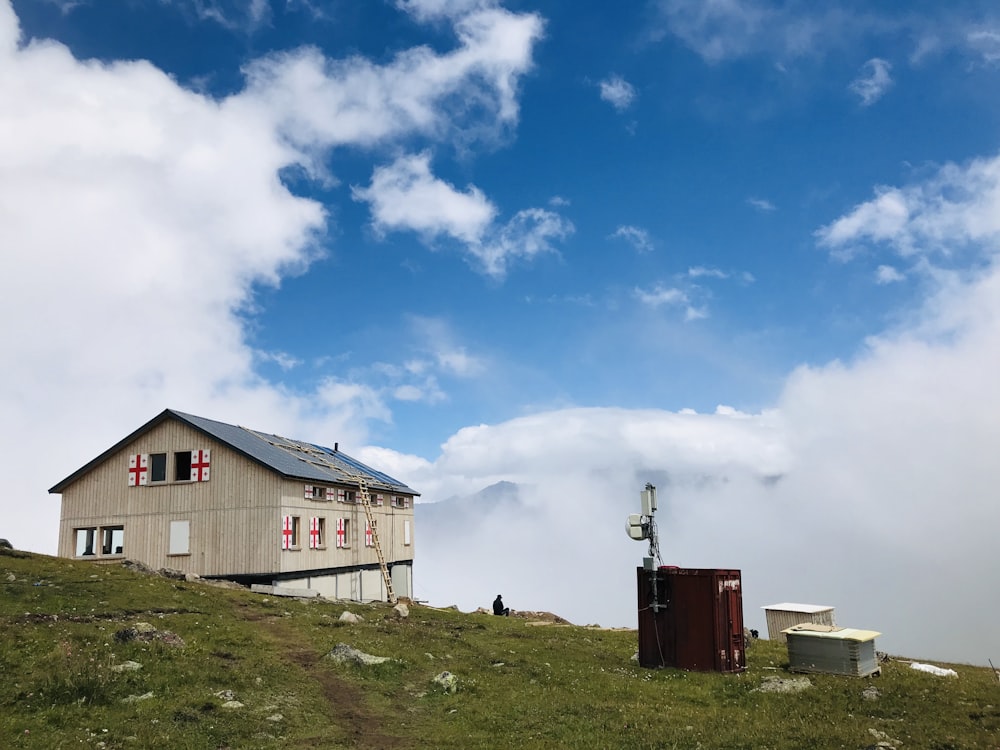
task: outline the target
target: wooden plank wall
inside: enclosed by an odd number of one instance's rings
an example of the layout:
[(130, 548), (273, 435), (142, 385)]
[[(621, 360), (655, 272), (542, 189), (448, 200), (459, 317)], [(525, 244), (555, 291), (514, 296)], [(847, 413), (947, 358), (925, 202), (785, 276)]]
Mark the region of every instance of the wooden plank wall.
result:
[[(75, 528), (124, 525), (124, 558), (139, 560), (155, 568), (167, 567), (201, 575), (232, 575), (303, 571), (378, 563), (375, 549), (365, 546), (365, 514), (362, 505), (305, 499), (303, 480), (287, 480), (181, 422), (169, 419), (133, 442), (72, 484), (63, 494), (58, 555), (65, 557), (75, 556)], [(384, 506), (372, 508), (386, 562), (413, 560), (415, 549), (412, 495), (409, 509), (392, 508), (390, 495), (386, 495)], [(167, 483), (128, 487), (129, 457), (136, 454), (168, 453)], [(208, 482), (173, 482), (173, 452), (211, 449), (211, 474)], [(168, 555), (170, 521), (190, 521), (190, 555)], [(282, 550), (282, 524), (284, 515), (300, 516), (300, 542), (296, 550)], [(309, 549), (309, 519), (313, 516), (326, 518), (326, 548)], [(337, 518), (350, 519), (351, 535), (349, 548), (336, 548)], [(404, 544), (404, 521), (410, 522), (410, 545)], [(337, 581), (337, 595), (344, 597), (348, 581)], [(360, 589), (363, 582), (354, 574), (351, 588)]]
[[(63, 492), (58, 555), (72, 558), (75, 553), (75, 528), (124, 525), (124, 558), (139, 560), (155, 568), (167, 567), (203, 575), (245, 574), (275, 570), (279, 560), (280, 536), (271, 532), (278, 522), (277, 502), (282, 486), (277, 475), (178, 421), (168, 420), (146, 433), (74, 483)], [(128, 467), (131, 454), (168, 453), (167, 483), (128, 487)], [(173, 452), (208, 448), (211, 452), (211, 474), (208, 482), (173, 482)], [(190, 555), (168, 555), (170, 521), (190, 520)]]
[[(304, 498), (306, 483), (302, 480), (284, 480), (282, 487), (282, 506), (272, 533), (280, 541), (283, 517), (287, 515), (300, 517), (300, 542), (297, 549), (282, 551), (279, 571), (284, 573), (299, 571), (371, 564), (377, 564), (378, 560), (374, 547), (365, 547), (366, 514), (360, 503), (344, 503), (329, 499), (321, 500)], [(413, 500), (410, 495), (410, 509), (392, 508), (389, 495), (382, 506), (372, 506), (372, 514), (376, 521), (381, 548), (387, 563), (413, 559), (415, 547), (413, 533)], [(309, 549), (309, 524), (312, 517), (325, 518), (326, 535), (325, 547), (321, 549)], [(338, 549), (336, 534), (338, 518), (349, 520), (349, 547)], [(404, 520), (409, 520), (411, 529), (409, 545), (404, 544)], [(336, 485), (321, 485), (317, 481), (316, 485), (329, 487), (328, 497), (336, 497)]]

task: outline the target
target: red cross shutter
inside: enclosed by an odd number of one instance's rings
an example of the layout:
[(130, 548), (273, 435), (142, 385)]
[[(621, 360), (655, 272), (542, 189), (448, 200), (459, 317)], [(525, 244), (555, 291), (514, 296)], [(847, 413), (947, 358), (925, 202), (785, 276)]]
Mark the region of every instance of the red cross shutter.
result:
[(304, 499), (313, 499), (313, 485), (304, 485)]
[(210, 450), (205, 449), (191, 451), (191, 481), (204, 482), (209, 481), (210, 475)]
[(282, 549), (292, 549), (293, 525), (292, 516), (284, 516), (283, 520), (282, 537)]
[(148, 454), (134, 454), (129, 457), (128, 486), (138, 486), (147, 484), (148, 476)]

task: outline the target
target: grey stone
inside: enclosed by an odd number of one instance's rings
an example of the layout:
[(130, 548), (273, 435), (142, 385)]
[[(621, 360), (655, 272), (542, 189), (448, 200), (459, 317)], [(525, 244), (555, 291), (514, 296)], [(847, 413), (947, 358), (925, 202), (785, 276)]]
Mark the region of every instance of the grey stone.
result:
[(326, 655), (338, 663), (350, 662), (365, 666), (383, 663), (389, 661), (389, 657), (374, 656), (360, 651), (344, 643), (339, 643)]
[(457, 678), (452, 672), (444, 671), (433, 678), (432, 682), (442, 687), (447, 693), (455, 693), (457, 690)]
[(400, 602), (394, 606), (392, 611), (396, 617), (401, 619), (409, 617), (409, 609), (405, 603)]
[(344, 611), (340, 617), (339, 621), (352, 624), (356, 624), (362, 621), (363, 618), (349, 611)]
[(154, 697), (153, 692), (148, 692), (141, 695), (130, 695), (122, 700), (123, 703), (133, 703), (150, 699)]
[(244, 707), (244, 704), (238, 701), (234, 700), (230, 700), (223, 703), (221, 707), (227, 709), (239, 709)]
[(127, 661), (120, 664), (114, 665), (111, 668), (112, 671), (116, 672), (137, 671), (143, 667), (140, 663), (133, 661)]

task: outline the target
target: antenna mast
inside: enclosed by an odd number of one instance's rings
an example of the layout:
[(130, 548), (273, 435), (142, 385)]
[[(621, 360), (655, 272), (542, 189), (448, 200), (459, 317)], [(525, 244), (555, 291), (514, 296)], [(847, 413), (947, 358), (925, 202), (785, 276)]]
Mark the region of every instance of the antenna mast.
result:
[(660, 554), (658, 535), (655, 519), (655, 513), (657, 508), (656, 487), (648, 482), (640, 493), (641, 501), (641, 514), (629, 514), (626, 525), (626, 531), (629, 537), (635, 540), (640, 541), (645, 539), (649, 541), (648, 555), (644, 560), (644, 567), (648, 570), (652, 570), (654, 561), (662, 566), (663, 562)]

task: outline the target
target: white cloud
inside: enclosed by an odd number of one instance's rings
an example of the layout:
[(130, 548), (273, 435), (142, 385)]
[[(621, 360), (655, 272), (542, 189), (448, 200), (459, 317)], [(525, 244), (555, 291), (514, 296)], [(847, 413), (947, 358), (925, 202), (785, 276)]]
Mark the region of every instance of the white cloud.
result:
[[(17, 471), (1, 504), (6, 536), (18, 547), (54, 552), (59, 500), (40, 493), (167, 406), (319, 442), (364, 443), (368, 420), (387, 420), (394, 386), (419, 388), (425, 401), (444, 397), (435, 382), (440, 373), (471, 372), (474, 358), (457, 347), (427, 376), (374, 388), (337, 374), (302, 394), (263, 380), (253, 369), (262, 355), (247, 342), (255, 289), (302, 271), (325, 251), (317, 242), (327, 229), (328, 216), (322, 204), (291, 194), (279, 177), (290, 166), (321, 170), (328, 149), (343, 144), (367, 147), (405, 137), (447, 138), (478, 123), (465, 108), (470, 96), (479, 106), (475, 117), (490, 127), (516, 121), (516, 77), (530, 66), (531, 49), (540, 32), (540, 19), (487, 9), (459, 19), (456, 49), (439, 55), (424, 47), (402, 53), (382, 66), (357, 58), (332, 62), (313, 50), (295, 50), (249, 63), (247, 88), (218, 101), (186, 89), (148, 62), (79, 62), (60, 44), (37, 39), (21, 50), (18, 21), (8, 0), (0, 0), (0, 131), (0, 315), (19, 324), (0, 327), (0, 344), (6, 355), (0, 407), (6, 428), (0, 449)], [(526, 247), (537, 249), (547, 235), (543, 216), (534, 226), (525, 225)], [(294, 364), (280, 355), (272, 355), (278, 365)]]
[(891, 86), (893, 82), (890, 73), (892, 67), (889, 62), (880, 58), (872, 58), (863, 65), (858, 77), (850, 83), (849, 89), (860, 98), (862, 106), (869, 106), (879, 100)]
[(494, 137), (498, 131), (515, 123), (518, 116), (517, 92), (519, 77), (530, 68), (532, 51), (542, 32), (542, 20), (534, 15), (518, 15), (499, 9), (485, 9), (459, 18), (453, 26), (459, 42), (458, 49), (439, 55), (427, 47), (417, 47), (404, 51), (384, 67), (358, 57), (331, 62), (314, 48), (301, 48), (252, 61), (246, 68), (249, 89), (242, 98), (255, 114), (273, 117), (276, 126), (298, 146), (311, 148), (347, 144), (368, 146), (415, 132), (437, 137), (462, 133), (469, 137)]
[(285, 371), (289, 371), (297, 367), (302, 364), (302, 360), (287, 353), (279, 351), (275, 352), (269, 352), (258, 350), (253, 353), (257, 359), (264, 362), (273, 362), (280, 368)]
[[(877, 240), (905, 255), (920, 253), (934, 292), (896, 328), (873, 337), (853, 361), (801, 368), (790, 374), (774, 407), (753, 415), (722, 406), (709, 416), (686, 410), (565, 409), (461, 430), (448, 440), (434, 464), (415, 467), (411, 477), (431, 500), (474, 491), (496, 481), (520, 482), (525, 507), (453, 514), (463, 533), (445, 523), (423, 530), (422, 574), (417, 593), (436, 603), (478, 607), (483, 570), (491, 571), (489, 590), (502, 590), (511, 606), (554, 611), (579, 623), (635, 625), (634, 570), (646, 550), (624, 538), (621, 520), (637, 508), (637, 492), (649, 480), (660, 487), (660, 530), (665, 562), (690, 567), (735, 567), (743, 570), (745, 618), (751, 627), (763, 627), (759, 606), (777, 601), (816, 601), (836, 605), (838, 622), (883, 631), (879, 646), (893, 653), (980, 664), (1000, 647), (1000, 603), (983, 600), (978, 588), (954, 585), (966, 570), (992, 570), (1000, 506), (993, 501), (1000, 478), (1000, 433), (995, 416), (1000, 409), (1000, 263), (998, 259), (1000, 158), (944, 167), (927, 181), (902, 188), (879, 188), (876, 198), (817, 232), (822, 240), (833, 244)], [(583, 598), (536, 571), (542, 569), (588, 570), (588, 584), (603, 596)], [(653, 305), (684, 303), (684, 291), (661, 286), (636, 295)], [(930, 267), (932, 257), (953, 257), (962, 251), (972, 256), (958, 273)], [(513, 529), (526, 553), (512, 560), (495, 529)], [(479, 560), (474, 580), (448, 564), (467, 557)], [(962, 622), (961, 638), (955, 638), (955, 611), (976, 611), (979, 616)], [(884, 265), (878, 272), (887, 281), (899, 272)], [(934, 591), (934, 607), (925, 607), (929, 591)], [(820, 553), (821, 564), (801, 565)], [(916, 626), (910, 612), (922, 611)]]
[[(271, 17), (271, 8), (269, 0), (160, 0), (160, 2), (176, 6), (180, 12), (199, 21), (208, 21), (216, 23), (229, 31), (250, 34), (269, 24)], [(61, 4), (65, 0), (50, 0)], [(70, 2), (70, 6), (78, 4)]]
[(661, 0), (658, 5), (669, 30), (709, 62), (717, 62), (729, 58), (741, 56), (761, 46), (761, 37), (777, 27), (777, 11), (760, 2), (741, 0)]
[(747, 199), (747, 203), (754, 208), (762, 212), (772, 212), (776, 210), (776, 206), (771, 202), (765, 199), (751, 197)]
[(613, 239), (620, 239), (624, 240), (633, 246), (635, 250), (641, 253), (649, 252), (654, 249), (654, 245), (648, 231), (639, 227), (628, 225), (620, 225), (609, 237)]
[(992, 29), (978, 29), (968, 33), (966, 39), (968, 47), (979, 56), (983, 63), (990, 65), (996, 65), (1000, 60), (1000, 32)]
[(478, 245), (496, 216), (496, 209), (477, 187), (471, 186), (464, 193), (431, 174), (429, 153), (398, 158), (392, 165), (375, 168), (369, 188), (352, 188), (354, 198), (370, 203), (375, 230), (383, 234), (389, 231), (414, 230), (429, 239), (441, 234), (449, 235), (467, 244)]
[(635, 88), (620, 75), (615, 74), (599, 82), (600, 98), (609, 103), (618, 111), (623, 111), (631, 106), (637, 95)]
[(895, 189), (880, 188), (875, 199), (857, 206), (849, 213), (817, 231), (817, 235), (822, 245), (832, 248), (838, 248), (865, 239), (884, 241), (899, 237), (907, 225), (910, 217), (907, 198), (903, 193)]
[(894, 267), (889, 265), (879, 265), (876, 271), (876, 283), (883, 285), (901, 281), (905, 279), (904, 275)]
[(428, 154), (398, 158), (393, 164), (375, 169), (369, 188), (353, 188), (354, 199), (369, 202), (373, 216), (373, 227), (379, 232), (413, 230), (430, 243), (442, 235), (458, 241), (474, 263), (483, 273), (499, 279), (505, 276), (510, 265), (515, 259), (530, 259), (537, 255), (554, 251), (552, 242), (567, 237), (573, 230), (572, 224), (551, 211), (535, 208), (521, 210), (505, 224), (495, 223), (496, 208), (474, 185), (462, 192), (431, 174)]
[(414, 16), (417, 20), (426, 21), (444, 18), (456, 18), (470, 13), (477, 10), (496, 7), (498, 3), (493, 0), (396, 0), (396, 6), (402, 10)]
[[(1000, 269), (994, 267), (970, 283), (951, 283), (930, 299), (912, 328), (876, 337), (855, 361), (792, 372), (774, 409), (754, 414), (720, 406), (715, 414), (621, 409), (565, 409), (460, 430), (444, 444), (439, 459), (402, 475), (431, 501), (471, 492), (501, 480), (522, 484), (524, 507), (453, 513), (453, 525), (421, 526), (421, 570), (416, 594), (440, 605), (455, 603), (468, 611), (482, 604), (483, 571), (488, 571), (489, 591), (501, 590), (513, 607), (553, 611), (579, 623), (635, 626), (635, 569), (646, 549), (626, 539), (622, 529), (625, 514), (638, 511), (638, 492), (648, 480), (659, 486), (661, 541), (665, 563), (694, 567), (733, 567), (743, 570), (745, 616), (750, 627), (764, 627), (759, 607), (776, 601), (801, 600), (834, 604), (839, 624), (882, 630), (881, 647), (893, 653), (980, 663), (1000, 646), (995, 623), (1000, 605), (983, 602), (978, 588), (953, 585), (963, 571), (991, 569), (1000, 506), (991, 501), (1000, 478), (1000, 465), (994, 459), (1000, 438), (995, 418), (1000, 402), (995, 374), (1000, 368)], [(583, 570), (600, 597), (583, 597), (537, 570)], [(953, 612), (972, 609), (980, 615), (962, 623), (962, 638), (955, 639)], [(500, 528), (517, 535), (522, 554), (512, 558)], [(455, 569), (455, 559), (477, 559), (476, 571)], [(935, 591), (935, 606), (926, 608), (927, 591)], [(821, 556), (821, 565), (798, 564)], [(921, 610), (918, 626), (910, 613)]]
[[(465, 347), (455, 343), (456, 336), (447, 322), (440, 318), (412, 315), (409, 320), (414, 339), (414, 347), (428, 355), (437, 368), (443, 373), (462, 378), (475, 377), (483, 373), (486, 367), (486, 362), (482, 357), (470, 354)], [(424, 372), (427, 368), (426, 362), (418, 365), (411, 361), (408, 366), (419, 372)]]
[(667, 287), (660, 283), (656, 283), (649, 290), (636, 287), (633, 291), (633, 296), (643, 304), (653, 309), (657, 309), (663, 306), (680, 308), (684, 309), (684, 317), (687, 322), (705, 318), (709, 315), (706, 309), (697, 307), (692, 304), (689, 294), (682, 289), (675, 287)]
[(719, 269), (700, 266), (688, 268), (688, 276), (692, 278), (708, 277), (712, 278), (723, 279), (729, 278), (730, 274)]
[(849, 213), (817, 231), (821, 245), (836, 251), (869, 242), (887, 245), (903, 257), (935, 258), (939, 264), (969, 252), (978, 257), (991, 258), (996, 254), (996, 242), (1000, 237), (1000, 155), (974, 160), (965, 165), (947, 164), (927, 180), (900, 188), (878, 187), (874, 199), (854, 207)]

